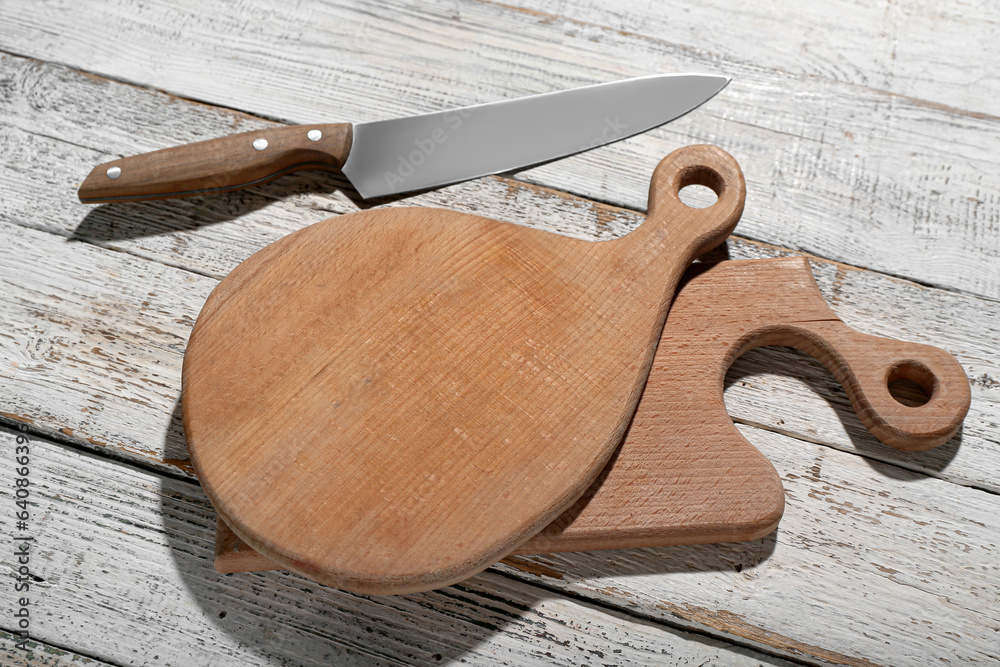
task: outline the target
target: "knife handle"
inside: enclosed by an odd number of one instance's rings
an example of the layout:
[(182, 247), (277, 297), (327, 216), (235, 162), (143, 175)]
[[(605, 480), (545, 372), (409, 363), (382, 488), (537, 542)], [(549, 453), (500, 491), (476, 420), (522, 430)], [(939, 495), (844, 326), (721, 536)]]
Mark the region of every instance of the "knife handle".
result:
[(78, 196), (82, 203), (130, 201), (190, 196), (238, 189), (266, 181), (291, 171), (309, 168), (340, 170), (347, 158), (352, 144), (352, 126), (348, 123), (337, 124), (303, 125), (270, 128), (164, 149), (111, 161), (95, 167), (80, 186)]

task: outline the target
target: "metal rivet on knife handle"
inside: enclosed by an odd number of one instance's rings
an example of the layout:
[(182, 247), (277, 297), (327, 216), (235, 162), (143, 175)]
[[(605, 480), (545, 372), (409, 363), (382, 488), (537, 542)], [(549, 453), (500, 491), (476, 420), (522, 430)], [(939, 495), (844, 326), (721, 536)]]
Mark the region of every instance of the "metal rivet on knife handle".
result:
[(107, 177), (113, 180), (118, 178), (121, 174), (121, 169), (115, 165), (114, 167), (110, 167), (107, 171)]
[(267, 148), (268, 144), (267, 140), (263, 138), (259, 138), (253, 141), (253, 146), (256, 150), (261, 151)]
[(322, 132), (317, 129), (313, 129), (307, 132), (307, 136), (309, 140), (314, 141), (319, 141), (322, 137)]

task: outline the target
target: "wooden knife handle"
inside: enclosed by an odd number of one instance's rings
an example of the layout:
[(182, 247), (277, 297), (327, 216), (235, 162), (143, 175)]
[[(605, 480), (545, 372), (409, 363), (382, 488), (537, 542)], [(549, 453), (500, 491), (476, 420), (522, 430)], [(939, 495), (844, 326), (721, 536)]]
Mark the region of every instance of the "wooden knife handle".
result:
[(269, 180), (291, 171), (309, 168), (340, 170), (347, 158), (352, 144), (352, 126), (348, 123), (275, 127), (169, 148), (107, 162), (94, 168), (79, 188), (78, 195), (81, 202), (90, 203), (155, 199), (189, 196), (238, 189)]

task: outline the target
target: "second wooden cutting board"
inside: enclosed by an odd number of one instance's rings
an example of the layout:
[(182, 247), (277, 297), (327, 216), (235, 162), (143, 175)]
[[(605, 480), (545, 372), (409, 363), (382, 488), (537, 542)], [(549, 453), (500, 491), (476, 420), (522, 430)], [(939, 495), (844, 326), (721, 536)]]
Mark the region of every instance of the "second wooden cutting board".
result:
[[(598, 243), (577, 240), (475, 216), (424, 209), (381, 209), (345, 216), (303, 229), (259, 252), (234, 270), (211, 294), (191, 335), (183, 372), (183, 420), (192, 460), (210, 499), (241, 539), (278, 564), (324, 583), (363, 593), (395, 593), (430, 589), (458, 581), (490, 565), (547, 524), (586, 490), (617, 446), (638, 400), (675, 286), (689, 261), (726, 239), (742, 213), (746, 187), (737, 163), (718, 147), (698, 146), (676, 151), (659, 163), (651, 182), (647, 222), (622, 239)], [(707, 209), (690, 209), (679, 200), (679, 189), (695, 182), (715, 189), (719, 200)]]

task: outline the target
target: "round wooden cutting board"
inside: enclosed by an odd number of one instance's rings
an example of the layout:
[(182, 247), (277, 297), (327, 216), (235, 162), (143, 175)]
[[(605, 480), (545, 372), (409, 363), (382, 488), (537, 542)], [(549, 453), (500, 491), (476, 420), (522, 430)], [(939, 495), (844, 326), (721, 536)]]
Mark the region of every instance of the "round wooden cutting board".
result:
[[(659, 164), (652, 179), (647, 222), (620, 240), (588, 242), (476, 216), (436, 209), (388, 208), (350, 214), (307, 227), (263, 249), (236, 268), (210, 295), (192, 333), (183, 369), (183, 419), (192, 459), (210, 500), (241, 539), (281, 566), (343, 589), (368, 593), (400, 593), (444, 586), (474, 574), (504, 556), (548, 523), (585, 491), (617, 446), (639, 398), (678, 278), (692, 259), (726, 239), (742, 213), (746, 187), (737, 163), (718, 147), (694, 146), (674, 152)], [(689, 209), (678, 197), (679, 189), (694, 182), (714, 188), (719, 201), (705, 209)]]

